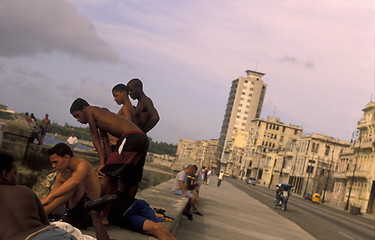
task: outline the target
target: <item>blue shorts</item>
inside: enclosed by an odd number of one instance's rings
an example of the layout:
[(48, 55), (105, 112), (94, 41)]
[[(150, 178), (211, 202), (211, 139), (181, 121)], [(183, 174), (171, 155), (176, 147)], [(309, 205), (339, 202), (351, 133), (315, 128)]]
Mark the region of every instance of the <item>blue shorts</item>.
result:
[[(174, 193), (181, 196), (186, 197), (186, 196), (181, 189), (174, 191)], [(186, 193), (191, 197), (195, 196), (190, 192), (191, 191), (186, 190)]]
[(136, 200), (133, 204), (124, 214), (122, 218), (122, 227), (138, 232), (143, 233), (143, 227), (145, 220), (149, 220), (156, 223), (161, 222), (165, 219), (164, 218), (156, 216), (154, 208), (153, 210), (148, 203), (142, 200)]
[(60, 228), (59, 228), (55, 227), (57, 228), (46, 230), (48, 231), (44, 231), (32, 238), (34, 240), (78, 240), (73, 235)]

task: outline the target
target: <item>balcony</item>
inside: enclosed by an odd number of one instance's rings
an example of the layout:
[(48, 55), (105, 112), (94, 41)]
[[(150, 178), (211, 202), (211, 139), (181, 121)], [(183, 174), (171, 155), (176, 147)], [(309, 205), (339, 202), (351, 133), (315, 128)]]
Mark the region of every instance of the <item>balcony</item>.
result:
[(333, 178), (340, 179), (346, 179), (347, 177), (347, 172), (334, 172), (333, 174)]

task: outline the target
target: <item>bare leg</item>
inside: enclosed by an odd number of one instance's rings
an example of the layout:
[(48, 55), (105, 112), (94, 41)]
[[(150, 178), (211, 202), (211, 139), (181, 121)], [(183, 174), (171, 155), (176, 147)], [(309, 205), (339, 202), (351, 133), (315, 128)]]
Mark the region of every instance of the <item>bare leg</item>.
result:
[[(105, 176), (101, 178), (101, 186), (102, 192), (101, 196), (107, 195), (110, 194), (117, 194), (118, 192), (118, 179), (113, 177)], [(106, 225), (109, 223), (108, 220), (108, 216), (111, 206), (111, 204), (108, 204), (104, 209), (102, 212), (101, 217), (102, 215), (102, 223)]]
[(164, 223), (158, 222), (160, 223), (156, 223), (162, 226), (161, 228), (164, 233), (170, 238), (168, 239), (175, 240), (176, 240), (175, 236), (162, 224)]
[(130, 183), (125, 183), (121, 181), (120, 182), (120, 189), (119, 187), (120, 192), (121, 192), (129, 196), (134, 197), (135, 197), (138, 189), (138, 183), (128, 184)]
[(146, 234), (154, 236), (160, 240), (167, 240), (176, 239), (174, 238), (170, 238), (169, 234), (166, 234), (165, 230), (167, 230), (169, 232), (164, 226), (162, 223), (156, 223), (146, 219), (143, 225), (143, 229)]
[(110, 240), (109, 236), (102, 222), (101, 223), (101, 218), (99, 212), (94, 210), (93, 209), (90, 213), (92, 220), (96, 236), (97, 239), (100, 240)]

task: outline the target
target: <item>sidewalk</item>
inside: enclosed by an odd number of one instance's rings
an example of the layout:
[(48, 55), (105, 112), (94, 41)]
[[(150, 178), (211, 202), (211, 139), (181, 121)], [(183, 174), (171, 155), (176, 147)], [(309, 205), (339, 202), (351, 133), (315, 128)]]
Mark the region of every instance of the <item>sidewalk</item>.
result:
[(200, 196), (200, 209), (204, 216), (199, 216), (194, 214), (194, 220), (190, 221), (184, 217), (180, 222), (177, 231), (177, 240), (189, 240), (193, 239), (202, 240), (230, 240), (261, 239), (302, 239), (307, 240), (315, 238), (303, 230), (296, 224), (283, 217), (273, 210), (233, 186), (224, 179), (220, 187), (216, 187), (217, 181), (214, 175), (210, 180), (210, 185), (201, 185)]

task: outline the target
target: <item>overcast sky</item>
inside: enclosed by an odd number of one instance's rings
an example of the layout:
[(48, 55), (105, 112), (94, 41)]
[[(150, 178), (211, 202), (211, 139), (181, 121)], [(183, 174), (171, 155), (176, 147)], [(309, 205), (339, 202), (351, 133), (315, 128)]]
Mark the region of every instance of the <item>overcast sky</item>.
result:
[(375, 1), (369, 0), (297, 0), (191, 0), (187, 1), (165, 0), (156, 1), (150, 0), (0, 0), (0, 104), (7, 104), (8, 108), (20, 112), (33, 112), (38, 119), (49, 113), (51, 119), (59, 124), (79, 125), (69, 112), (70, 105), (78, 96), (86, 99), (90, 104), (106, 107), (117, 113), (119, 106), (113, 101), (111, 90), (114, 85), (127, 82), (136, 77), (143, 81), (145, 93), (152, 99), (159, 113), (161, 120), (149, 134), (154, 140), (177, 144), (180, 138), (206, 140), (218, 138), (220, 132), (232, 80), (245, 75), (247, 69), (266, 73), (262, 80), (268, 85), (261, 117), (276, 116), (283, 122), (302, 126), (305, 133), (318, 133), (349, 141), (358, 121), (362, 116), (362, 108), (373, 98), (375, 77)]

